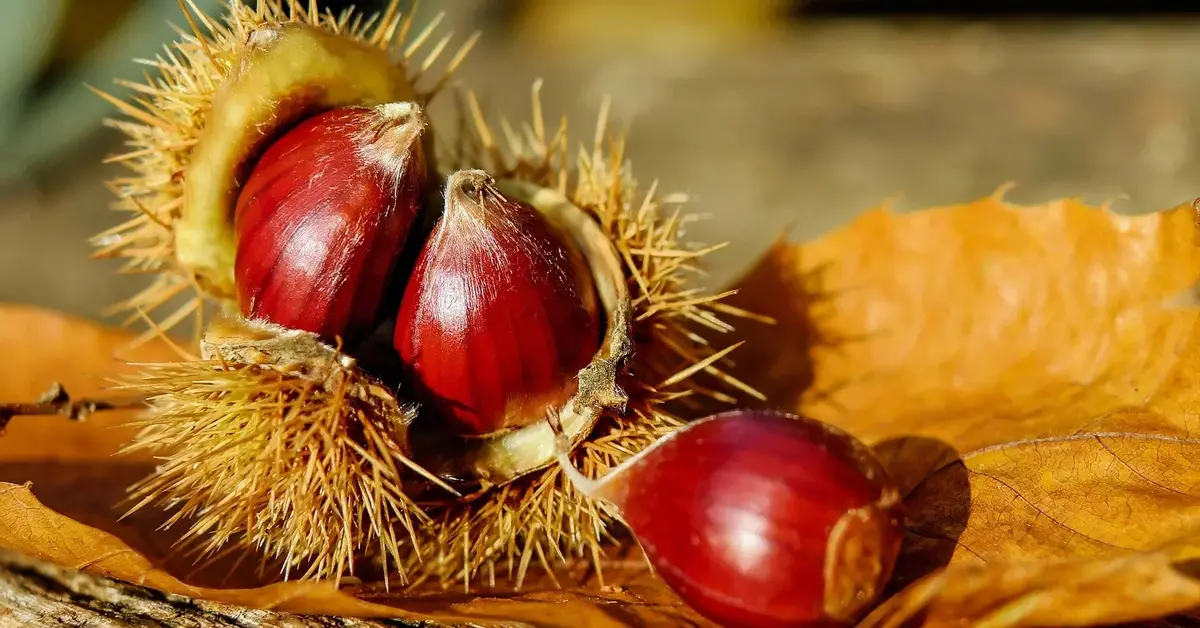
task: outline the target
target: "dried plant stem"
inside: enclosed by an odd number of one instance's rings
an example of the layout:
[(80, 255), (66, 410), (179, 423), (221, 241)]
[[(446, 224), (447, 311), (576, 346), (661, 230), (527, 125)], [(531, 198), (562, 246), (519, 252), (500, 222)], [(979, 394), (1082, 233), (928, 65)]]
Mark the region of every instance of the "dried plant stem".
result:
[(12, 418), (19, 416), (54, 415), (64, 416), (73, 421), (83, 421), (90, 415), (96, 412), (130, 409), (145, 406), (146, 398), (142, 396), (104, 399), (83, 399), (73, 400), (65, 388), (61, 383), (55, 382), (37, 401), (25, 403), (0, 403), (0, 431), (4, 430)]

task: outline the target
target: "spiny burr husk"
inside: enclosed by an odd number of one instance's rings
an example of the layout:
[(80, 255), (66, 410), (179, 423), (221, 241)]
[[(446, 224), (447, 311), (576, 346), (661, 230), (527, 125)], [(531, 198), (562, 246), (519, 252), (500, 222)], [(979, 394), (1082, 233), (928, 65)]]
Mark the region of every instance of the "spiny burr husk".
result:
[[(394, 0), (381, 15), (367, 16), (349, 9), (338, 16), (318, 8), (316, 1), (258, 0), (251, 2), (230, 1), (224, 19), (211, 18), (192, 6), (183, 13), (192, 29), (153, 60), (142, 61), (157, 73), (141, 82), (117, 82), (134, 95), (126, 100), (101, 92), (126, 117), (108, 122), (127, 136), (128, 151), (107, 160), (123, 164), (133, 172), (108, 182), (118, 199), (114, 209), (132, 214), (131, 218), (93, 238), (97, 257), (125, 259), (122, 272), (152, 275), (152, 284), (113, 310), (130, 314), (129, 323), (144, 317), (152, 324), (140, 342), (163, 333), (194, 314), (202, 326), (205, 302), (226, 305), (233, 296), (233, 183), (251, 155), (285, 125), (323, 108), (412, 100), (423, 106), (443, 89), (476, 40), (470, 36), (438, 71), (434, 69), (452, 39), (452, 34), (433, 41), (441, 16), (415, 32), (412, 14), (401, 15)], [(183, 299), (179, 308), (163, 316), (155, 310)], [(428, 51), (418, 64), (416, 56), (424, 50)]]
[[(131, 489), (134, 511), (156, 501), (176, 510), (168, 525), (190, 518), (185, 540), (203, 556), (215, 553), (232, 540), (255, 547), (282, 564), (285, 575), (335, 577), (352, 572), (355, 559), (369, 552), (402, 569), (400, 548), (409, 546), (415, 529), (429, 520), (405, 490), (404, 481), (420, 479), (424, 472), (405, 457), (407, 429), (416, 412), (361, 370), (354, 360), (321, 342), (315, 335), (260, 322), (220, 318), (208, 327), (199, 360), (144, 365), (140, 378), (128, 382), (127, 388), (149, 393), (150, 408), (127, 452), (147, 451), (164, 458), (153, 474)], [(438, 485), (437, 479), (425, 474), (425, 484)]]

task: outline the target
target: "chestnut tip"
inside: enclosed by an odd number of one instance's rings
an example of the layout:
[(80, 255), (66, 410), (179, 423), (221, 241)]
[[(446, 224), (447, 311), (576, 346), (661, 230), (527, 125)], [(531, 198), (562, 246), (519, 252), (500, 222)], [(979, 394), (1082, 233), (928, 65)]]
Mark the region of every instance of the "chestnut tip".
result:
[(397, 126), (405, 126), (413, 124), (419, 125), (419, 129), (423, 129), (429, 124), (424, 110), (418, 103), (410, 101), (402, 101), (400, 102), (391, 102), (378, 105), (374, 108), (379, 118)]
[(477, 198), (479, 193), (486, 188), (494, 188), (497, 180), (484, 170), (478, 169), (465, 169), (456, 171), (447, 178), (446, 189), (450, 191), (472, 194)]
[(389, 173), (398, 176), (413, 167), (424, 168), (425, 155), (421, 143), (428, 127), (428, 118), (423, 108), (416, 102), (403, 101), (385, 103), (371, 108), (374, 118), (371, 124), (361, 131), (358, 138), (361, 145), (359, 150), (363, 157), (376, 161)]
[(496, 188), (496, 179), (484, 170), (474, 169), (456, 171), (447, 178), (445, 186), (446, 210), (444, 215), (453, 218), (463, 212), (473, 215), (482, 212), (486, 197), (490, 197), (494, 200), (503, 200), (503, 194)]

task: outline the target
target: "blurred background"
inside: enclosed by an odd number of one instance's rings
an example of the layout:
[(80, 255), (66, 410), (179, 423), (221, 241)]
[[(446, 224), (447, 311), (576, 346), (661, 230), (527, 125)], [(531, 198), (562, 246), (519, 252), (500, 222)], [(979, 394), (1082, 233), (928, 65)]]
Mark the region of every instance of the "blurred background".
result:
[[(612, 94), (614, 123), (631, 130), (630, 157), (641, 180), (661, 179), (660, 189), (691, 194), (695, 211), (711, 216), (688, 231), (698, 241), (733, 240), (733, 245), (712, 257), (712, 287), (731, 280), (785, 229), (794, 240), (814, 237), (891, 198), (899, 210), (971, 200), (1014, 180), (1010, 198), (1029, 203), (1066, 195), (1113, 202), (1118, 211), (1141, 212), (1164, 208), (1200, 196), (1200, 126), (1194, 114), (1200, 99), (1200, 20), (1163, 13), (1176, 3), (1093, 1), (1084, 14), (1072, 3), (1006, 1), (756, 0), (423, 0), (420, 13), (446, 12), (449, 27), (462, 34), (478, 28), (485, 33), (461, 76), (482, 94), (488, 107), (518, 120), (527, 115), (530, 82), (544, 76), (547, 113), (568, 112), (577, 138), (588, 137), (602, 95)], [(131, 59), (154, 56), (184, 22), (176, 0), (0, 0), (0, 299), (35, 303), (90, 317), (141, 285), (144, 279), (114, 277), (115, 262), (90, 262), (86, 237), (115, 223), (103, 181), (122, 172), (99, 161), (119, 148), (120, 136), (100, 124), (113, 110), (84, 86), (111, 87), (112, 78), (138, 78), (142, 71)], [(212, 14), (227, 0), (194, 0)], [(383, 1), (357, 0), (359, 8), (376, 8)], [(326, 0), (335, 9), (351, 3)]]

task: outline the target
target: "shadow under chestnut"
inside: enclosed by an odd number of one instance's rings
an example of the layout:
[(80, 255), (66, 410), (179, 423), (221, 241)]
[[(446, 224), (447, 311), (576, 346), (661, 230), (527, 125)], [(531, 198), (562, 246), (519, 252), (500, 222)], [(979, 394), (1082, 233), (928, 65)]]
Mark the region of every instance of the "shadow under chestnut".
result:
[(907, 436), (887, 440), (875, 445), (874, 450), (904, 496), (905, 512), (903, 541), (892, 579), (885, 593), (889, 595), (950, 563), (971, 513), (969, 476), (958, 451), (944, 441), (922, 436)]

